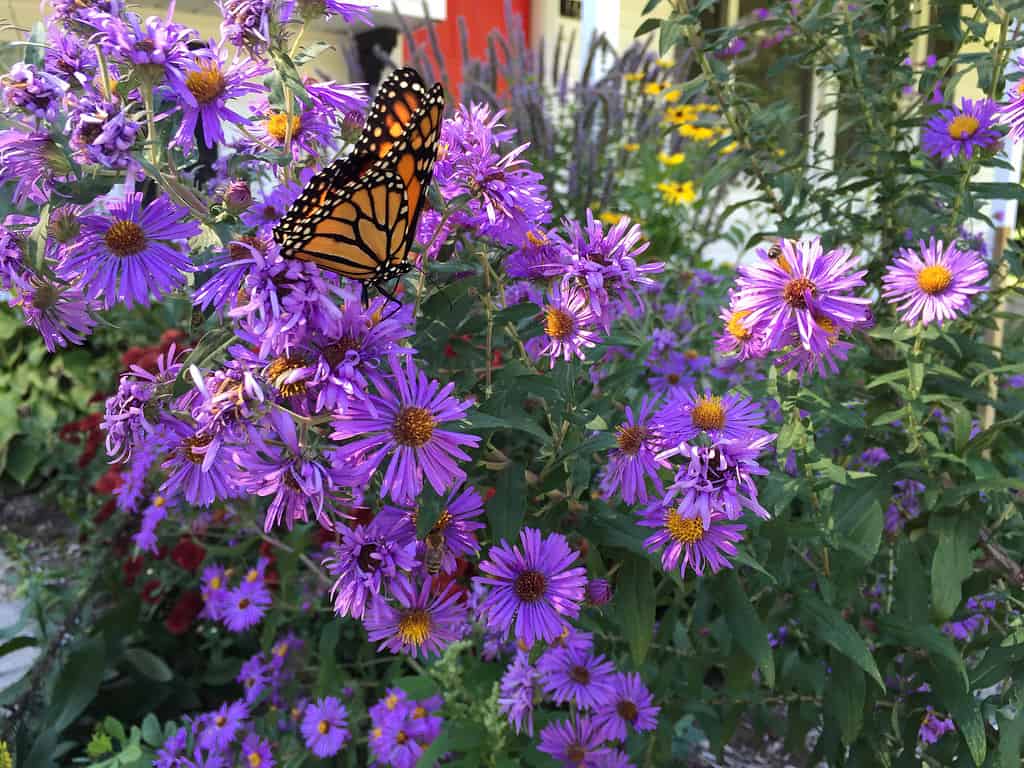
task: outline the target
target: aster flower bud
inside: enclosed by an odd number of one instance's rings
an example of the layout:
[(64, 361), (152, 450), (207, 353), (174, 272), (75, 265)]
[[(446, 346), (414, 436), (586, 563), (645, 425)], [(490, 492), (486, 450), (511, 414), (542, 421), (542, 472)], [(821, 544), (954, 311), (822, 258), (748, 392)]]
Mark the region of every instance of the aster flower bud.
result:
[(602, 606), (607, 604), (612, 600), (613, 594), (612, 588), (607, 580), (603, 579), (592, 579), (587, 584), (585, 590), (586, 601), (595, 606)]
[(233, 180), (224, 188), (223, 195), (223, 200), (226, 210), (233, 214), (240, 214), (246, 211), (252, 203), (252, 196), (248, 182), (244, 180)]

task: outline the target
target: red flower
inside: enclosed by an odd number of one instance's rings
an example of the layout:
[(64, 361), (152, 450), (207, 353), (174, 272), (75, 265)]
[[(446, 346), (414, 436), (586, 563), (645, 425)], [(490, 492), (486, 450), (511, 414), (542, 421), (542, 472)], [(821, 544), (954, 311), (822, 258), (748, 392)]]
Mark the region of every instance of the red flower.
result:
[(110, 494), (123, 483), (120, 471), (118, 467), (111, 467), (102, 477), (97, 480), (92, 489), (94, 493), (101, 494)]
[(189, 572), (194, 572), (202, 562), (205, 557), (206, 552), (203, 547), (187, 536), (183, 536), (171, 552), (171, 560), (183, 569)]
[(180, 351), (187, 337), (184, 331), (175, 328), (171, 328), (164, 331), (161, 335), (159, 343), (160, 352), (166, 352), (171, 344), (175, 344)]
[(108, 520), (113, 513), (116, 507), (116, 498), (111, 498), (103, 505), (94, 517), (94, 522), (96, 525), (100, 525)]
[(124, 579), (124, 583), (128, 586), (132, 586), (137, 578), (142, 572), (144, 564), (142, 557), (136, 556), (124, 561), (122, 568)]
[(151, 579), (146, 582), (143, 587), (141, 593), (141, 599), (148, 604), (157, 604), (160, 600), (159, 592), (161, 585), (160, 579)]
[(132, 364), (137, 364), (138, 360), (144, 355), (146, 350), (138, 346), (131, 346), (121, 354), (121, 362), (125, 369), (129, 368)]
[(182, 593), (172, 608), (165, 620), (165, 627), (172, 635), (180, 635), (188, 631), (203, 606), (203, 599), (199, 591), (193, 589)]

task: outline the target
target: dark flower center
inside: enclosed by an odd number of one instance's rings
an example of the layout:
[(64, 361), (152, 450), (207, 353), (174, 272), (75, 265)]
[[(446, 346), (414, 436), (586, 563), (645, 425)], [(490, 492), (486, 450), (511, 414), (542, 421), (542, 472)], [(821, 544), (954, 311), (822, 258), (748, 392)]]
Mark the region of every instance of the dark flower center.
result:
[(123, 220), (115, 220), (105, 236), (105, 242), (107, 246), (116, 256), (123, 257), (137, 254), (145, 248), (147, 241), (145, 234), (141, 227), (133, 221)]
[(226, 716), (222, 715), (217, 715), (215, 718), (214, 723), (218, 728), (222, 727), (226, 724), (227, 720)]
[(548, 307), (545, 316), (545, 333), (552, 338), (561, 341), (568, 339), (573, 333), (575, 328), (575, 321), (571, 313), (559, 308), (552, 307)]
[(648, 432), (646, 428), (642, 426), (633, 426), (619, 425), (617, 429), (616, 441), (619, 449), (629, 456), (634, 456), (640, 451), (647, 436)]
[(60, 293), (56, 286), (44, 283), (38, 286), (36, 290), (31, 303), (34, 308), (43, 311), (50, 309), (57, 303)]
[(525, 602), (535, 602), (542, 598), (545, 593), (546, 587), (546, 580), (543, 574), (534, 570), (527, 570), (520, 574), (516, 579), (514, 583), (514, 592), (519, 599)]
[(789, 281), (785, 286), (783, 292), (783, 297), (786, 303), (791, 307), (795, 309), (806, 309), (806, 294), (809, 292), (812, 296), (816, 294), (816, 287), (814, 283), (805, 277), (801, 277)]
[(349, 336), (345, 336), (339, 340), (325, 347), (323, 351), (324, 356), (332, 368), (344, 361), (346, 356), (347, 352), (351, 350), (358, 351), (361, 345), (359, 341), (353, 337)]
[(638, 715), (638, 710), (635, 704), (628, 700), (620, 700), (616, 706), (616, 710), (620, 717), (631, 723), (635, 722)]
[(306, 360), (298, 355), (286, 355), (275, 358), (267, 367), (265, 375), (284, 397), (304, 394), (307, 389), (306, 381), (302, 380), (291, 382), (287, 381), (288, 374), (306, 366)]
[(573, 665), (568, 672), (570, 679), (579, 684), (586, 685), (590, 683), (590, 674), (588, 669), (582, 665)]
[(214, 62), (204, 62), (199, 64), (200, 68), (198, 71), (190, 71), (186, 77), (186, 85), (195, 97), (198, 104), (207, 104), (217, 99), (225, 91), (226, 83), (218, 64)]
[(357, 557), (358, 564), (361, 570), (368, 572), (376, 569), (379, 564), (379, 560), (371, 557), (377, 551), (377, 546), (371, 543), (362, 546)]
[(437, 424), (429, 410), (416, 406), (408, 406), (401, 409), (395, 418), (392, 428), (393, 437), (399, 445), (408, 447), (419, 448), (429, 442)]
[(250, 250), (243, 246), (248, 245), (254, 250), (264, 255), (268, 252), (268, 245), (262, 238), (252, 235), (245, 235), (240, 237), (228, 244), (228, 257), (235, 261), (250, 258), (252, 254)]
[(407, 742), (408, 738), (407, 734), (401, 729), (396, 736), (396, 744), (403, 744)]
[(203, 463), (205, 456), (203, 452), (195, 450), (204, 448), (212, 442), (212, 436), (197, 436), (199, 435), (184, 439), (182, 446), (182, 450), (184, 457), (193, 463), (198, 465)]
[(585, 760), (586, 756), (586, 751), (580, 744), (572, 744), (567, 747), (566, 756), (570, 763), (577, 766)]
[(247, 598), (242, 598), (238, 604), (238, 608), (243, 610), (247, 608), (252, 602)]
[(152, 53), (155, 49), (155, 44), (152, 40), (145, 39), (137, 41), (134, 46), (135, 50), (147, 52)]

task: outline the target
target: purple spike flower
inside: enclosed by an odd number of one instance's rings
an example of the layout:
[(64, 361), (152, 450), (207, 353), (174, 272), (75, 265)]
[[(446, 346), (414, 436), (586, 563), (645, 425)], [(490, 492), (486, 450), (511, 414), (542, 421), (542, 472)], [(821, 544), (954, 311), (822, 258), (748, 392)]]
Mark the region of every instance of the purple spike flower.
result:
[(585, 568), (572, 566), (578, 554), (571, 550), (564, 536), (554, 532), (545, 540), (538, 529), (524, 527), (520, 533), (521, 549), (506, 542), (490, 547), (488, 558), (478, 566), (487, 576), (474, 578), (474, 582), (492, 588), (478, 609), (488, 627), (506, 632), (515, 624), (515, 636), (530, 645), (538, 640), (553, 641), (560, 637), (566, 624), (565, 619), (578, 616), (586, 582)]

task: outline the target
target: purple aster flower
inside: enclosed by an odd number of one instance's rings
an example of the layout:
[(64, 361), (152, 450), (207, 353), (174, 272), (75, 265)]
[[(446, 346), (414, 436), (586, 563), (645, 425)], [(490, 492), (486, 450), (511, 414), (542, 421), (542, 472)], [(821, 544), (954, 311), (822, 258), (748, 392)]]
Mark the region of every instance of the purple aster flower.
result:
[(273, 4), (268, 0), (218, 0), (217, 4), (223, 17), (221, 28), (221, 35), (236, 47), (246, 51), (253, 57), (264, 54), (270, 42), (270, 14)]
[(726, 518), (719, 513), (712, 514), (709, 525), (705, 525), (702, 516), (684, 517), (676, 507), (668, 507), (659, 503), (650, 506), (641, 512), (640, 525), (657, 529), (656, 533), (646, 539), (644, 545), (651, 554), (661, 551), (662, 568), (667, 571), (679, 568), (680, 576), (685, 578), (687, 565), (699, 576), (703, 575), (705, 567), (710, 567), (713, 573), (717, 573), (720, 569), (733, 567), (728, 557), (736, 554), (735, 543), (742, 540), (742, 533), (746, 525), (725, 523)]
[(695, 381), (690, 364), (684, 355), (672, 351), (666, 359), (653, 362), (650, 366), (650, 375), (648, 382), (650, 389), (659, 395), (667, 395), (672, 398), (679, 396), (695, 385)]
[[(1016, 142), (1024, 139), (1024, 80), (1018, 80), (1008, 86), (1008, 102), (999, 106), (999, 116), (1002, 121), (1009, 126), (1009, 137)], [(1018, 58), (1018, 68), (1021, 62)]]
[(218, 499), (225, 499), (233, 495), (233, 487), (226, 463), (216, 461), (221, 446), (219, 438), (200, 434), (184, 423), (175, 419), (165, 419), (166, 434), (161, 437), (169, 446), (170, 453), (162, 465), (168, 476), (160, 488), (161, 493), (169, 498), (181, 488), (187, 501), (198, 506), (208, 506)]
[[(427, 535), (441, 537), (434, 544), (443, 550), (441, 569), (444, 573), (454, 573), (457, 567), (457, 558), (478, 553), (480, 547), (474, 532), (486, 526), (477, 519), (483, 514), (483, 502), (478, 492), (470, 485), (449, 493), (438, 519)], [(407, 509), (384, 505), (375, 521), (389, 530), (392, 537), (404, 544), (416, 541), (418, 558), (422, 563), (425, 553), (425, 542), (417, 540), (417, 528), (418, 508)]]
[(350, 440), (335, 452), (338, 461), (364, 462), (367, 472), (375, 472), (386, 456), (391, 455), (381, 482), (381, 496), (388, 496), (398, 503), (411, 503), (422, 490), (424, 475), (436, 493), (442, 493), (466, 478), (466, 474), (456, 465), (456, 460), (468, 461), (470, 457), (462, 450), (463, 446), (477, 447), (480, 437), (438, 428), (443, 424), (463, 419), (472, 401), (460, 401), (450, 395), (455, 388), (452, 381), (442, 387), (437, 380), (429, 380), (408, 357), (404, 366), (396, 354), (389, 354), (389, 361), (396, 390), (382, 384), (377, 387), (378, 394), (353, 402), (333, 423), (335, 430), (330, 437), (337, 440)]
[(654, 420), (663, 442), (670, 450), (662, 456), (685, 451), (685, 445), (703, 433), (713, 440), (723, 439), (736, 440), (763, 433), (762, 427), (766, 418), (760, 407), (745, 396), (730, 392), (723, 396), (713, 395), (709, 389), (699, 394), (696, 389), (692, 389), (670, 401), (658, 412)]
[(557, 359), (569, 361), (575, 358), (584, 359), (584, 349), (594, 347), (601, 338), (595, 327), (597, 319), (589, 304), (586, 293), (566, 281), (554, 282), (549, 291), (543, 313), (544, 338), (538, 340), (541, 345), (537, 354), (550, 357), (550, 367), (554, 369)]
[(391, 595), (398, 604), (396, 607), (379, 595), (375, 596), (365, 621), (368, 638), (371, 642), (381, 641), (378, 650), (386, 648), (393, 653), (404, 653), (415, 657), (437, 655), (452, 642), (461, 637), (467, 625), (467, 607), (458, 590), (450, 587), (440, 588), (432, 595), (434, 581), (428, 577), (419, 589), (406, 576), (400, 576), (391, 583)]
[(261, 578), (252, 581), (244, 580), (236, 587), (228, 591), (224, 601), (223, 622), (228, 629), (234, 632), (241, 632), (260, 623), (266, 611), (272, 603), (272, 596)]
[(200, 615), (211, 620), (219, 620), (223, 618), (227, 606), (228, 584), (226, 570), (223, 566), (215, 565), (205, 566), (201, 576), (200, 592), (204, 602), (203, 608)]
[(980, 613), (969, 616), (963, 620), (948, 622), (942, 626), (943, 633), (956, 640), (964, 642), (969, 642), (977, 634), (984, 633), (989, 628), (989, 617)]
[(820, 353), (827, 349), (836, 332), (866, 325), (870, 317), (868, 308), (872, 300), (851, 295), (852, 290), (863, 286), (864, 270), (853, 272), (854, 258), (850, 249), (839, 248), (823, 252), (819, 237), (798, 241), (785, 239), (780, 242), (778, 257), (760, 259), (754, 264), (741, 267), (733, 300), (733, 310), (749, 312), (742, 318), (756, 335), (762, 336), (766, 348), (777, 350), (789, 343), (794, 333), (798, 334), (801, 345), (813, 352)]
[(59, 146), (44, 132), (27, 133), (16, 129), (0, 131), (0, 182), (16, 181), (12, 200), (19, 205), (27, 200), (41, 205), (49, 201), (54, 189), (55, 183), (67, 180), (72, 171), (71, 163)]
[(574, 719), (555, 721), (546, 726), (540, 733), (540, 739), (537, 749), (553, 758), (567, 768), (599, 768), (610, 749), (602, 746), (604, 739), (602, 732), (589, 716), (578, 716)]
[(308, 705), (302, 718), (301, 731), (308, 749), (316, 756), (322, 758), (332, 757), (337, 754), (349, 739), (347, 708), (336, 698), (331, 696), (314, 701)]
[(572, 566), (578, 554), (571, 550), (564, 536), (554, 532), (545, 540), (538, 529), (524, 527), (520, 533), (521, 549), (504, 541), (491, 547), (487, 559), (478, 566), (488, 576), (474, 577), (474, 581), (492, 588), (478, 609), (488, 627), (506, 632), (515, 624), (515, 637), (531, 645), (538, 640), (553, 641), (562, 634), (566, 618), (577, 618), (586, 582), (585, 568)]
[(636, 768), (635, 764), (630, 760), (629, 755), (618, 749), (613, 749), (609, 748), (608, 752), (594, 761), (597, 768)]
[[(270, 236), (272, 227), (282, 218), (289, 207), (301, 193), (304, 184), (312, 176), (312, 172), (305, 176), (300, 176), (299, 182), (291, 181), (274, 187), (251, 206), (241, 217), (243, 223), (251, 227), (258, 228), (263, 235)], [(261, 248), (261, 253), (266, 256), (271, 253), (276, 256), (276, 250), (271, 252)], [(236, 254), (235, 258), (241, 258), (241, 254)], [(243, 239), (239, 242), (250, 242)]]
[(730, 306), (722, 310), (720, 314), (724, 327), (722, 333), (716, 338), (715, 347), (724, 354), (735, 354), (739, 360), (743, 360), (762, 357), (765, 353), (762, 340), (747, 323), (746, 319), (751, 312), (747, 310), (735, 310)]
[(593, 719), (608, 740), (625, 741), (628, 735), (627, 728), (631, 728), (639, 732), (653, 731), (657, 726), (657, 716), (661, 708), (652, 704), (652, 696), (638, 673), (616, 674), (614, 678), (612, 692), (597, 708)]
[(181, 363), (175, 361), (177, 350), (173, 344), (162, 354), (157, 357), (155, 374), (133, 364), (121, 377), (116, 394), (107, 399), (102, 427), (106, 432), (106, 452), (114, 462), (123, 462), (131, 456), (134, 447), (154, 438), (158, 432), (158, 428), (166, 419), (159, 408), (152, 408), (154, 398), (159, 396), (160, 391), (175, 380), (181, 369)]
[(768, 512), (758, 502), (755, 476), (768, 475), (768, 470), (758, 465), (757, 458), (775, 438), (776, 434), (760, 433), (749, 433), (740, 439), (715, 441), (709, 445), (689, 446), (665, 452), (685, 456), (687, 463), (678, 469), (674, 481), (668, 488), (663, 500), (665, 504), (674, 503), (682, 510), (685, 517), (700, 517), (705, 527), (709, 527), (712, 515), (721, 514), (732, 520), (738, 519), (746, 508), (763, 518), (768, 518)]
[(230, 62), (224, 48), (216, 48), (211, 44), (206, 53), (189, 64), (185, 71), (185, 85), (192, 98), (181, 99), (182, 119), (174, 140), (175, 144), (187, 152), (191, 149), (197, 123), (201, 125), (205, 145), (212, 148), (225, 141), (222, 122), (245, 126), (247, 120), (226, 106), (228, 101), (253, 93), (263, 92), (266, 88), (257, 80), (271, 71), (267, 64), (248, 58), (242, 59), (236, 54)]
[(535, 703), (542, 698), (540, 671), (530, 662), (529, 653), (517, 651), (500, 682), (498, 705), (500, 710), (508, 716), (509, 722), (517, 734), (525, 730), (532, 738), (533, 734), (533, 711)]
[(267, 428), (259, 441), (235, 449), (232, 454), (236, 468), (232, 480), (248, 493), (272, 499), (265, 516), (265, 530), (269, 532), (273, 527), (284, 523), (290, 531), (296, 521), (308, 522), (310, 509), (321, 524), (328, 525), (329, 518), (325, 511), (325, 499), (328, 513), (332, 508), (329, 503), (333, 483), (324, 466), (310, 457), (300, 444), (294, 421), (291, 417), (279, 411), (273, 411), (267, 417)]
[(203, 726), (197, 737), (197, 743), (200, 748), (211, 751), (225, 751), (237, 734), (239, 730), (249, 716), (248, 708), (243, 701), (235, 701), (223, 704), (217, 711), (208, 713), (200, 718)]
[(250, 733), (242, 743), (240, 757), (245, 765), (249, 768), (274, 768), (276, 763), (272, 754), (270, 742), (261, 738), (254, 733)]
[(46, 24), (46, 45), (44, 53), (44, 68), (46, 72), (54, 73), (73, 89), (86, 84), (99, 69), (95, 50), (89, 46), (87, 40), (71, 32), (66, 32), (60, 24), (51, 19)]
[(140, 445), (129, 460), (127, 471), (121, 472), (122, 482), (113, 492), (117, 500), (117, 507), (120, 512), (135, 512), (141, 499), (144, 494), (150, 469), (157, 458), (157, 447), (145, 442)]
[(896, 307), (903, 321), (910, 325), (936, 323), (941, 326), (944, 321), (953, 319), (959, 314), (967, 315), (970, 311), (972, 296), (985, 290), (988, 276), (988, 267), (975, 251), (961, 251), (954, 243), (947, 246), (933, 238), (927, 244), (922, 240), (919, 244), (919, 251), (902, 248), (883, 276), (883, 296)]
[(592, 605), (600, 607), (610, 603), (613, 597), (613, 593), (610, 583), (605, 579), (590, 579), (586, 585), (585, 594), (586, 601)]
[(298, 161), (304, 153), (317, 158), (321, 153), (321, 148), (333, 146), (334, 140), (334, 130), (332, 122), (328, 121), (317, 105), (312, 105), (308, 108), (299, 107), (292, 115), (290, 133), (287, 113), (273, 108), (266, 99), (262, 99), (250, 107), (251, 117), (250, 130), (254, 139), (241, 142), (244, 148), (258, 152), (265, 152), (268, 147), (277, 150), (283, 150), (287, 139), (293, 157)]
[(526, 231), (525, 240), (520, 247), (509, 255), (505, 262), (505, 273), (513, 278), (534, 279), (542, 278), (550, 275), (555, 264), (561, 264), (567, 267), (570, 262), (569, 255), (562, 246), (556, 235), (554, 230), (547, 231), (537, 226)]
[(444, 122), (440, 141), (445, 150), (439, 158), (434, 170), (434, 176), (446, 200), (469, 194), (468, 213), (457, 213), (452, 216), (458, 223), (507, 245), (517, 246), (525, 243), (527, 231), (550, 220), (551, 207), (541, 176), (521, 156), (530, 145), (522, 144), (504, 155), (500, 154), (500, 145), (514, 136), (515, 130), (506, 128), (499, 122), (505, 111), (492, 112), (489, 106), (473, 104), (469, 108), (461, 104), (453, 119)]
[(819, 377), (826, 378), (839, 372), (839, 362), (846, 360), (854, 345), (839, 338), (838, 332), (831, 332), (825, 321), (820, 319), (816, 323), (825, 331), (827, 344), (815, 352), (802, 346), (799, 338), (795, 333), (792, 337), (792, 348), (775, 359), (775, 364), (779, 367), (780, 373), (787, 373), (792, 370), (797, 372), (799, 379), (815, 371)]
[(537, 667), (545, 690), (556, 704), (563, 704), (572, 701), (581, 709), (593, 709), (605, 703), (613, 693), (614, 665), (602, 655), (595, 655), (588, 649), (569, 647), (555, 647), (546, 651), (538, 660)]
[(994, 124), (994, 119), (998, 106), (994, 101), (987, 99), (971, 100), (964, 97), (959, 108), (953, 107), (941, 110), (939, 114), (931, 118), (924, 126), (921, 139), (924, 152), (929, 155), (946, 159), (961, 155), (971, 159), (976, 150), (985, 150), (997, 145), (1001, 137)]
[(153, 764), (155, 768), (177, 768), (181, 763), (182, 756), (186, 748), (188, 737), (188, 731), (182, 726), (169, 738), (165, 741), (160, 749), (157, 753)]
[(651, 480), (659, 493), (664, 492), (657, 470), (670, 466), (668, 462), (656, 456), (663, 447), (657, 431), (652, 422), (651, 415), (659, 401), (644, 396), (639, 412), (636, 416), (631, 407), (626, 405), (626, 420), (616, 428), (616, 438), (617, 448), (611, 451), (608, 464), (601, 481), (601, 494), (608, 499), (618, 490), (624, 502), (631, 504), (637, 501), (644, 503), (648, 500), (647, 481)]
[(60, 79), (47, 71), (40, 70), (32, 64), (17, 61), (6, 74), (0, 77), (0, 96), (9, 109), (20, 109), (39, 120), (52, 121), (56, 119), (63, 95), (69, 86)]
[(935, 744), (945, 734), (955, 730), (953, 719), (942, 717), (928, 704), (926, 712), (922, 720), (918, 733), (919, 741), (923, 744)]
[(117, 61), (125, 62), (150, 79), (150, 84), (155, 86), (164, 82), (183, 99), (190, 100), (192, 96), (185, 83), (185, 71), (197, 55), (189, 49), (189, 42), (198, 39), (196, 31), (184, 25), (175, 23), (171, 20), (175, 5), (170, 3), (166, 20), (152, 15), (144, 20), (134, 14), (119, 16), (100, 14), (94, 16), (99, 29), (98, 39), (103, 50)]
[(52, 353), (59, 347), (83, 344), (97, 323), (91, 313), (92, 305), (78, 285), (69, 285), (53, 282), (33, 275), (17, 282), (17, 297), (11, 300), (11, 306), (20, 306), (26, 324), (36, 329), (40, 334), (48, 351)]
[(366, 83), (339, 84), (334, 81), (318, 81), (308, 76), (303, 78), (303, 83), (311, 100), (324, 116), (340, 124), (354, 119), (361, 124), (367, 108), (368, 97)]
[(246, 703), (250, 705), (256, 702), (271, 680), (271, 670), (264, 660), (261, 654), (256, 654), (241, 665), (236, 681), (242, 685)]
[(310, 21), (320, 18), (326, 19), (339, 14), (348, 23), (361, 23), (369, 25), (373, 24), (370, 12), (372, 5), (362, 2), (344, 2), (340, 0), (284, 0), (281, 9), (281, 15), (282, 21), (290, 21), (294, 12), (302, 20)]
[(136, 164), (131, 152), (141, 131), (141, 124), (133, 119), (120, 100), (106, 98), (98, 94), (89, 94), (77, 100), (69, 116), (69, 123), (72, 129), (69, 140), (77, 161), (83, 164), (98, 164), (108, 168), (123, 170)]
[(338, 526), (342, 542), (331, 547), (332, 554), (323, 563), (335, 581), (331, 591), (335, 611), (341, 616), (351, 616), (358, 619), (363, 617), (368, 602), (375, 595), (379, 595), (396, 577), (399, 571), (411, 571), (416, 565), (415, 542), (400, 543), (391, 536), (391, 531), (375, 523), (367, 527), (360, 525), (353, 528)]
[(141, 193), (134, 193), (121, 200), (108, 200), (107, 215), (86, 215), (81, 220), (82, 239), (68, 250), (66, 259), (59, 270), (63, 276), (80, 275), (83, 287), (90, 298), (102, 298), (104, 308), (110, 308), (120, 299), (129, 309), (136, 303), (147, 304), (152, 296), (157, 298), (185, 284), (184, 274), (193, 270), (191, 261), (181, 248), (181, 241), (200, 233), (198, 222), (183, 219), (187, 211), (173, 203), (168, 196), (162, 195), (143, 209)]

